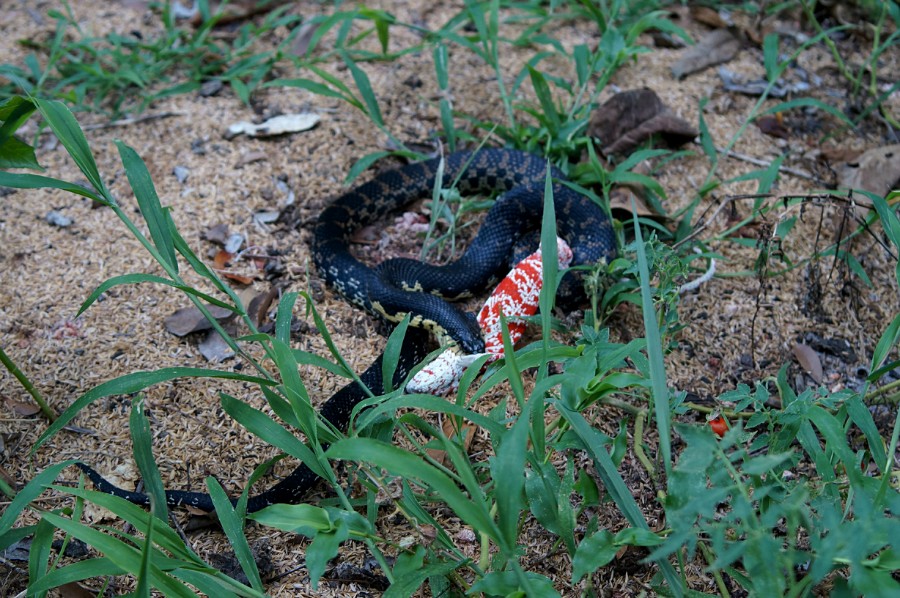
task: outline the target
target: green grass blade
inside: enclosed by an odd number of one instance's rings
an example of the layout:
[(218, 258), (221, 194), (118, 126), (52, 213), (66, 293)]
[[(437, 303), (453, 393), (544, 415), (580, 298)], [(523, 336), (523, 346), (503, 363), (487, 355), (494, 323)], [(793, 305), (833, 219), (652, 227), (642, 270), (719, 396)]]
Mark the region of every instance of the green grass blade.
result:
[[(29, 552), (28, 568), (29, 578), (31, 582), (37, 581), (48, 573), (50, 554), (51, 556), (51, 547), (54, 537), (55, 528), (48, 522), (42, 519), (36, 525)], [(37, 598), (42, 598), (46, 592), (38, 592), (34, 594)]]
[(32, 581), (28, 588), (28, 595), (41, 595), (52, 589), (69, 583), (82, 581), (88, 579), (115, 576), (126, 574), (126, 570), (116, 564), (106, 557), (98, 557), (76, 562), (70, 565), (52, 570), (45, 575)]
[[(142, 534), (147, 532), (149, 523), (146, 510), (119, 497), (101, 492), (79, 488), (52, 486), (59, 491), (77, 497), (115, 513), (117, 517), (131, 525)], [(155, 531), (154, 543), (175, 558), (195, 566), (202, 566), (203, 562), (183, 541), (173, 529), (167, 526), (165, 521), (155, 519), (154, 523)]]
[(253, 588), (262, 593), (264, 589), (256, 562), (254, 558), (246, 537), (243, 532), (243, 516), (236, 512), (224, 490), (215, 478), (211, 476), (206, 479), (208, 491), (213, 502), (218, 519), (228, 539), (242, 570), (249, 580)]
[[(153, 549), (154, 533), (155, 526), (153, 524), (154, 516), (151, 512), (146, 515), (148, 520), (148, 524), (141, 553), (141, 560), (140, 569), (137, 575), (137, 587), (134, 595), (141, 598), (150, 598), (150, 580), (152, 559), (154, 551)], [(151, 507), (157, 501), (151, 499)]]
[(403, 343), (409, 323), (410, 317), (408, 313), (401, 322), (394, 328), (389, 337), (383, 353), (382, 364), (382, 375), (383, 389), (382, 394), (389, 394), (393, 389), (393, 380), (395, 371), (400, 359)]
[(319, 476), (328, 479), (332, 479), (321, 466), (312, 450), (290, 432), (271, 419), (268, 415), (250, 406), (235, 398), (223, 393), (220, 398), (224, 410), (249, 431), (261, 439), (282, 451), (302, 461)]
[(107, 205), (109, 203), (99, 195), (88, 189), (79, 185), (53, 178), (37, 175), (21, 173), (12, 173), (0, 171), (0, 186), (21, 189), (29, 189), (52, 188), (67, 191)]
[(146, 282), (161, 284), (173, 287), (218, 307), (237, 313), (241, 313), (233, 305), (201, 292), (189, 286), (176, 283), (167, 278), (149, 274), (135, 273), (113, 277), (100, 284), (83, 303), (79, 309), (77, 315), (84, 313), (103, 293), (116, 286), (130, 284), (136, 284)]
[(354, 81), (366, 107), (366, 113), (373, 122), (380, 128), (384, 128), (384, 121), (376, 98), (369, 79), (365, 72), (354, 62), (346, 52), (342, 52), (342, 57), (353, 77)]
[(86, 406), (99, 399), (109, 396), (122, 394), (126, 395), (135, 393), (155, 384), (181, 378), (204, 378), (237, 380), (260, 385), (273, 385), (272, 381), (257, 377), (234, 372), (220, 371), (203, 368), (172, 367), (153, 371), (137, 371), (105, 382), (95, 387), (78, 398), (43, 432), (32, 448), (32, 453), (51, 437), (57, 433), (64, 427)]
[(275, 337), (283, 343), (290, 343), (290, 332), (292, 320), (293, 308), (299, 296), (297, 292), (289, 292), (284, 294), (279, 302), (277, 309), (275, 327)]
[(161, 521), (168, 521), (168, 512), (165, 495), (165, 491), (158, 468), (152, 452), (152, 438), (147, 420), (144, 416), (144, 401), (142, 396), (133, 401), (129, 419), (129, 423), (132, 439), (134, 457), (146, 486), (146, 493), (150, 496), (152, 513)]
[[(495, 487), (494, 496), (497, 506), (497, 524), (502, 535), (502, 547), (507, 551), (513, 550), (517, 545), (518, 527), (524, 503), (525, 468), (531, 411), (544, 411), (534, 406), (543, 404), (543, 396), (533, 395), (512, 427), (500, 438), (494, 438), (493, 443), (496, 447), (496, 456), (491, 462), (491, 472)], [(507, 557), (513, 556), (508, 553)]]
[[(598, 431), (591, 427), (581, 414), (570, 409), (558, 400), (554, 404), (582, 442), (594, 461), (597, 472), (606, 490), (630, 524), (635, 528), (650, 529), (631, 493), (621, 477), (607, 450), (603, 448), (603, 440)], [(673, 593), (677, 598), (683, 595), (682, 581), (673, 567), (666, 559), (655, 560)]]
[(419, 457), (397, 447), (371, 439), (363, 438), (349, 438), (335, 442), (326, 453), (328, 458), (370, 462), (394, 474), (407, 479), (412, 478), (419, 480), (434, 491), (436, 497), (443, 501), (462, 519), (474, 528), (486, 534), (496, 541), (501, 541), (499, 530), (484, 505), (470, 499), (463, 494), (448, 476)]
[[(54, 526), (69, 533), (98, 550), (116, 565), (134, 575), (139, 575), (142, 559), (141, 551), (135, 547), (111, 536), (82, 524), (49, 512), (42, 515)], [(165, 573), (156, 563), (160, 563), (164, 567), (173, 569), (179, 561), (166, 558), (159, 552), (159, 560), (155, 559), (149, 566), (149, 581), (152, 586), (160, 590), (167, 596), (178, 596), (186, 598), (192, 598), (196, 595), (187, 587)]]
[(641, 285), (642, 310), (650, 369), (654, 410), (659, 438), (660, 458), (663, 462), (667, 477), (671, 472), (672, 463), (671, 450), (671, 414), (668, 388), (666, 384), (665, 366), (658, 322), (650, 289), (651, 285), (648, 262), (637, 215), (636, 207), (632, 204), (633, 216), (633, 223), (636, 237), (635, 241)]
[(81, 171), (101, 197), (114, 204), (114, 202), (101, 177), (87, 141), (81, 128), (69, 109), (61, 102), (35, 99), (37, 106), (54, 133), (63, 145)]
[(831, 115), (844, 124), (850, 127), (854, 126), (852, 120), (840, 110), (821, 101), (813, 98), (798, 98), (793, 100), (782, 102), (762, 112), (761, 115), (775, 114), (779, 112), (785, 112), (795, 108), (804, 108), (809, 107), (818, 109)]
[(170, 231), (172, 226), (165, 214), (146, 164), (134, 150), (120, 141), (115, 141), (130, 184), (134, 193), (143, 217), (147, 223), (150, 235), (160, 255), (173, 272), (177, 272), (178, 268), (173, 237)]
[(4, 535), (12, 528), (18, 517), (31, 501), (38, 497), (48, 486), (54, 482), (60, 471), (75, 462), (72, 459), (48, 467), (43, 471), (35, 476), (24, 488), (17, 493), (15, 497), (6, 507), (0, 520), (0, 536)]

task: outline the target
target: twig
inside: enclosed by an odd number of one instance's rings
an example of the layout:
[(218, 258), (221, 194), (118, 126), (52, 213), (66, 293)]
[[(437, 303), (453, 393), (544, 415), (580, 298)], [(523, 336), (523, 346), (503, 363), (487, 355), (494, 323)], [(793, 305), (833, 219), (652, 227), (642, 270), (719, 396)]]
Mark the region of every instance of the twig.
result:
[[(769, 167), (773, 164), (771, 162), (743, 154), (717, 147), (717, 151), (728, 157), (747, 162), (758, 166)], [(816, 183), (821, 183), (819, 178), (806, 172), (788, 167), (782, 166), (777, 169), (781, 172), (812, 181)]]
[(177, 112), (164, 112), (155, 114), (147, 114), (140, 116), (120, 119), (106, 123), (101, 123), (83, 126), (83, 130), (94, 130), (117, 127), (127, 126), (153, 120), (167, 118), (177, 116), (181, 116), (185, 113)]

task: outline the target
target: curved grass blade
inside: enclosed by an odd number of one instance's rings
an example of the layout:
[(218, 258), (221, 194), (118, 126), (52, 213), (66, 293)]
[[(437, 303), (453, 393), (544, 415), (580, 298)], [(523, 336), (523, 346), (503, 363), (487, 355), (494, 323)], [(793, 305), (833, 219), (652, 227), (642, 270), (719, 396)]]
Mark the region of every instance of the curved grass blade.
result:
[(109, 203), (115, 203), (100, 175), (92, 153), (81, 128), (69, 109), (61, 101), (35, 99), (34, 101), (47, 122), (51, 129), (63, 145), (81, 171), (98, 193)]
[(451, 478), (419, 457), (392, 445), (366, 438), (348, 438), (334, 443), (326, 453), (327, 458), (369, 462), (385, 469), (393, 474), (407, 479), (412, 478), (419, 480), (428, 487), (462, 519), (474, 528), (486, 534), (497, 542), (502, 541), (500, 531), (490, 515), (485, 505), (469, 499), (458, 488)]
[(41, 577), (32, 581), (28, 588), (28, 595), (40, 595), (52, 589), (57, 588), (69, 583), (82, 581), (87, 579), (125, 575), (127, 571), (106, 557), (98, 557), (76, 562), (61, 568), (54, 569)]
[(145, 163), (132, 148), (117, 140), (116, 144), (129, 181), (142, 214), (147, 223), (150, 235), (161, 257), (174, 272), (178, 272), (178, 265), (176, 257), (173, 237), (170, 231), (170, 220), (166, 217), (151, 177)]
[(12, 527), (19, 515), (29, 503), (42, 493), (46, 487), (53, 483), (61, 470), (75, 462), (72, 459), (61, 463), (50, 466), (36, 476), (21, 490), (17, 493), (15, 497), (7, 506), (0, 520), (0, 536), (6, 534)]
[(197, 297), (208, 303), (236, 313), (240, 313), (239, 309), (232, 305), (186, 285), (176, 283), (169, 279), (151, 274), (134, 273), (114, 277), (106, 280), (98, 286), (82, 304), (76, 315), (80, 315), (92, 305), (101, 294), (116, 286), (130, 284), (136, 284), (144, 282), (163, 284)]
[(224, 410), (233, 418), (249, 431), (261, 439), (305, 463), (314, 473), (328, 480), (332, 479), (321, 465), (311, 449), (290, 432), (274, 421), (267, 415), (235, 398), (223, 393), (220, 398)]
[(85, 407), (98, 399), (114, 395), (135, 393), (155, 384), (181, 378), (206, 378), (238, 380), (258, 385), (272, 386), (274, 382), (266, 379), (234, 372), (220, 371), (203, 368), (173, 367), (152, 371), (138, 371), (110, 380), (95, 387), (78, 398), (43, 432), (31, 449), (32, 454), (45, 442), (63, 428)]
[[(141, 551), (135, 547), (123, 541), (82, 524), (48, 511), (42, 516), (56, 527), (69, 533), (93, 547), (105, 555), (111, 562), (134, 575), (138, 575), (141, 569), (142, 559)], [(182, 561), (166, 558), (162, 553), (158, 553), (149, 566), (149, 583), (167, 596), (177, 596), (187, 598), (192, 598), (196, 595), (186, 586), (166, 573), (160, 566), (170, 570), (178, 567)]]
[(20, 173), (12, 173), (0, 171), (0, 186), (21, 189), (32, 189), (49, 188), (58, 189), (73, 193), (90, 199), (106, 205), (110, 203), (92, 191), (82, 186), (57, 179), (40, 175)]
[(236, 511), (222, 487), (215, 478), (211, 476), (206, 479), (208, 491), (214, 505), (216, 513), (223, 530), (227, 536), (242, 570), (249, 580), (253, 588), (262, 593), (264, 589), (257, 565), (243, 531), (243, 516)]
[[(150, 496), (152, 513), (161, 521), (168, 521), (168, 512), (164, 486), (155, 460), (153, 456), (151, 435), (147, 420), (144, 416), (144, 399), (140, 396), (137, 400), (133, 401), (129, 419), (134, 458), (146, 486), (145, 492)], [(148, 536), (152, 529), (152, 525), (148, 530)]]

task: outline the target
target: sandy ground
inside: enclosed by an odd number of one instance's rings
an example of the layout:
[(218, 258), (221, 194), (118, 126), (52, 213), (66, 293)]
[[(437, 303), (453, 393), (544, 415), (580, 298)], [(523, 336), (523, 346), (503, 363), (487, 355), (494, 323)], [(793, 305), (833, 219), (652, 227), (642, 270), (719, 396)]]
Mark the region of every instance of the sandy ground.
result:
[[(274, 89), (255, 94), (252, 110), (227, 90), (212, 98), (189, 94), (154, 103), (145, 113), (173, 115), (124, 126), (91, 130), (86, 133), (101, 172), (132, 218), (139, 216), (113, 142), (122, 139), (146, 160), (158, 192), (188, 243), (204, 258), (216, 247), (203, 236), (213, 225), (224, 224), (266, 254), (278, 253), (282, 271), (277, 282), (297, 291), (310, 291), (340, 350), (358, 372), (370, 364), (384, 346), (373, 319), (326, 290), (310, 262), (311, 224), (329, 197), (341, 192), (348, 170), (359, 157), (385, 148), (385, 137), (361, 114), (339, 101), (298, 90)], [(730, 195), (755, 192), (755, 182), (723, 185), (694, 213), (692, 223), (716, 213), (697, 234), (719, 257), (719, 277), (682, 297), (677, 309), (684, 325), (668, 358), (669, 383), (695, 400), (708, 402), (740, 383), (763, 381), (791, 362), (790, 379), (802, 386), (809, 383), (792, 353), (796, 342), (845, 341), (854, 357), (826, 360), (826, 385), (835, 388), (856, 384), (885, 325), (899, 309), (893, 258), (874, 235), (862, 235), (853, 251), (873, 281), (870, 287), (828, 258), (804, 261), (830, 243), (837, 204), (827, 201), (771, 211), (738, 235), (767, 242), (777, 222), (797, 215), (797, 226), (778, 247), (796, 268), (763, 282), (750, 273), (760, 248), (722, 240), (720, 234), (749, 211), (751, 200), (726, 201)], [(99, 382), (134, 371), (174, 366), (207, 367), (198, 350), (199, 337), (176, 338), (164, 330), (163, 319), (188, 302), (171, 289), (148, 285), (116, 287), (83, 315), (76, 316), (79, 305), (102, 280), (130, 272), (161, 272), (110, 211), (73, 195), (41, 190), (3, 194), (0, 205), (0, 344), (58, 412)], [(218, 396), (224, 391), (262, 409), (265, 400), (243, 384), (180, 381), (153, 387), (144, 392), (157, 458), (166, 487), (198, 490), (210, 474), (236, 495), (255, 466), (275, 453), (223, 413)], [(46, 466), (67, 459), (85, 459), (126, 484), (136, 482), (127, 422), (131, 397), (107, 397), (86, 408), (75, 422), (81, 431), (60, 433), (31, 457), (28, 450), (47, 424), (42, 418), (22, 415), (29, 398), (10, 375), (0, 372), (2, 469), (11, 484), (24, 484)], [(714, 68), (675, 82), (669, 71), (681, 50), (654, 47), (649, 35), (641, 40), (653, 50), (617, 73), (601, 101), (617, 89), (652, 88), (678, 114), (696, 125), (700, 99), (710, 98), (704, 117), (717, 144), (724, 147), (744, 122), (756, 99), (724, 92)], [(391, 132), (404, 141), (426, 141), (440, 126), (431, 52), (427, 50), (389, 62), (364, 64)], [(820, 114), (814, 126), (793, 128), (790, 141), (774, 139), (749, 126), (732, 150), (765, 162), (787, 152), (785, 165), (813, 173), (812, 151), (821, 148), (858, 151), (884, 145), (884, 129), (876, 124), (821, 141), (836, 124)], [(329, 583), (314, 594), (307, 586), (302, 537), (250, 527), (251, 542), (267, 538), (272, 564), (268, 591), (275, 596), (330, 595), (378, 595), (378, 589), (362, 580)], [(502, 120), (503, 112), (490, 69), (461, 49), (451, 54), (451, 86), (455, 108), (477, 118)], [(115, 3), (81, 1), (71, 7), (82, 27), (95, 33), (141, 31), (145, 38), (155, 34), (159, 19), (140, 2)], [(19, 64), (25, 52), (17, 39), (48, 39), (55, 23), (45, 15), (56, 3), (14, 1), (0, 24), (0, 56)], [(665, 207), (672, 213), (688, 204), (710, 168), (698, 146), (692, 154), (666, 164), (654, 175), (666, 191)], [(313, 130), (268, 140), (222, 137), (225, 124), (306, 110), (320, 114), (321, 122)], [(527, 567), (558, 580), (557, 588), (567, 594), (571, 563), (562, 553), (549, 554), (552, 538), (529, 524)], [(653, 571), (637, 563), (618, 562), (594, 575), (594, 585), (612, 595), (636, 594), (646, 588)], [(383, 3), (399, 19), (435, 29), (460, 7), (444, 1), (426, 9), (422, 2)], [(38, 157), (50, 175), (77, 182), (83, 178), (51, 135), (40, 135)], [(628, 458), (622, 469), (652, 524), (660, 513), (644, 471)], [(608, 321), (614, 338), (623, 340), (642, 335), (639, 310), (625, 306)], [(808, 194), (830, 182), (827, 170), (819, 182), (784, 174), (772, 189), (777, 195)], [(553, 33), (567, 44), (596, 43), (594, 28), (578, 20), (562, 22)], [(254, 212), (282, 210), (290, 190), (295, 197), (294, 226), (254, 224)], [(840, 91), (829, 54), (810, 50), (799, 62)], [(190, 545), (205, 558), (228, 548), (221, 532), (189, 532)], [(311, 368), (301, 372), (316, 401), (326, 399), (342, 382)], [(761, 51), (748, 45), (728, 68), (743, 75), (762, 76)], [(384, 509), (380, 531), (396, 540), (417, 533)], [(535, 50), (505, 46), (502, 61), (513, 77)], [(296, 347), (326, 355), (326, 346), (310, 321), (308, 331), (295, 339)], [(722, 158), (719, 174), (724, 180), (758, 168), (746, 161)], [(614, 434), (623, 415), (611, 408), (594, 410), (597, 426)], [(891, 81), (900, 77), (897, 48), (883, 55), (881, 75)], [(350, 544), (337, 560), (363, 568), (366, 557), (363, 546)], [(273, 283), (244, 263), (239, 270), (256, 278), (250, 288), (265, 293)], [(328, 3), (298, 2), (290, 10), (307, 16), (328, 10)], [(692, 568), (690, 580), (694, 590), (712, 591), (711, 578)], [(418, 41), (411, 33), (396, 28), (391, 44), (395, 50)], [(72, 219), (72, 225), (60, 229), (44, 218), (53, 209)], [(20, 588), (17, 570), (8, 567), (2, 577), (8, 588)], [(349, 82), (347, 70), (336, 60), (322, 66)], [(78, 114), (81, 125), (106, 123), (100, 114)], [(681, 21), (696, 39), (706, 31), (697, 22)], [(275, 43), (289, 32), (277, 29), (264, 43)], [(618, 516), (601, 513), (601, 521), (621, 526)], [(183, 183), (173, 174), (177, 166), (189, 172)], [(59, 496), (46, 494), (46, 505), (61, 505)], [(216, 367), (238, 369), (234, 359)], [(447, 528), (454, 534), (461, 524), (450, 521)], [(886, 411), (878, 421), (893, 420)]]

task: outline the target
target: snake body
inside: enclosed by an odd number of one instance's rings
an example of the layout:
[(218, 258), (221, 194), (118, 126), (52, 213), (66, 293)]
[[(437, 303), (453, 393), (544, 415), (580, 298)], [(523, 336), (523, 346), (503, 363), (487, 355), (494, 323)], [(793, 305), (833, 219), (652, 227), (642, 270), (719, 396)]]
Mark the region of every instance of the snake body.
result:
[[(475, 152), (457, 152), (445, 157), (442, 169), (440, 159), (428, 160), (378, 174), (372, 180), (338, 197), (321, 212), (314, 230), (313, 255), (318, 270), (326, 282), (349, 301), (386, 320), (395, 322), (410, 314), (410, 324), (393, 381), (396, 387), (427, 353), (428, 330), (448, 336), (469, 354), (484, 351), (484, 342), (476, 320), (446, 301), (484, 290), (515, 261), (535, 250), (542, 217), (547, 164), (543, 159), (527, 153), (501, 149), (486, 149)], [(451, 264), (437, 267), (408, 259), (390, 259), (373, 268), (361, 262), (350, 253), (352, 235), (362, 227), (375, 223), (414, 200), (432, 192), (439, 174), (443, 171), (442, 188), (455, 183), (462, 193), (502, 191), (463, 257)], [(607, 214), (588, 198), (564, 185), (562, 172), (550, 168), (558, 235), (567, 241), (573, 252), (573, 265), (592, 264), (615, 255), (615, 240)], [(248, 513), (274, 503), (298, 503), (318, 478), (306, 465), (301, 464), (286, 479), (248, 500)], [(358, 384), (352, 382), (330, 397), (321, 407), (320, 414), (337, 428), (345, 431), (353, 407), (369, 395)], [(149, 505), (148, 495), (117, 488), (84, 463), (79, 465), (99, 490), (139, 504)], [(560, 282), (556, 300), (562, 305), (574, 305), (585, 298), (579, 274), (569, 271)], [(187, 505), (208, 511), (215, 510), (209, 495), (200, 492), (166, 491), (167, 503), (173, 506)], [(381, 356), (359, 378), (375, 394), (383, 394)], [(530, 249), (521, 243), (526, 237), (533, 240)]]

